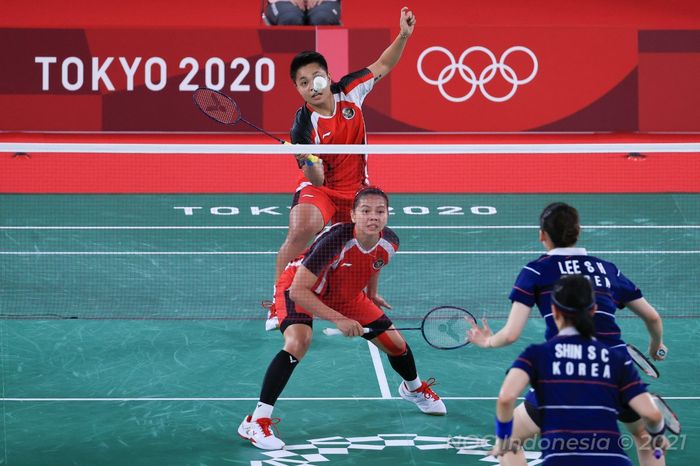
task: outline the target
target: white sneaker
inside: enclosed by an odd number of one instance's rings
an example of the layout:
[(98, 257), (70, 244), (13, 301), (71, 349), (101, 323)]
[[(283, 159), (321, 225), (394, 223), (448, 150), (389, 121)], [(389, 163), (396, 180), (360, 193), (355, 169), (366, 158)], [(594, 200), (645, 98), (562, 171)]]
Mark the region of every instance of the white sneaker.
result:
[(268, 300), (264, 300), (261, 304), (263, 308), (267, 309), (267, 318), (265, 324), (265, 330), (268, 331), (274, 330), (279, 328), (280, 324), (277, 315), (274, 302)]
[(262, 418), (252, 421), (251, 415), (247, 415), (238, 428), (238, 435), (244, 439), (250, 441), (255, 446), (264, 450), (280, 450), (284, 448), (285, 443), (276, 437), (271, 428), (281, 420), (278, 418), (273, 419), (269, 418)]
[(431, 415), (446, 415), (446, 408), (443, 402), (438, 395), (434, 393), (430, 387), (435, 384), (435, 378), (431, 378), (426, 381), (422, 381), (422, 385), (415, 391), (410, 391), (404, 382), (401, 383), (398, 390), (400, 395), (404, 400), (409, 401), (417, 405), (422, 412)]

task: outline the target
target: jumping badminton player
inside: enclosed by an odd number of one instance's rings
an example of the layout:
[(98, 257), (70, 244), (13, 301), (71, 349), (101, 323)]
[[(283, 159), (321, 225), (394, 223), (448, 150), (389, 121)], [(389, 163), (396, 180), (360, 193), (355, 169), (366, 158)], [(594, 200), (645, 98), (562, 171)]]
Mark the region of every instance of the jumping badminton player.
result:
[[(623, 354), (592, 338), (595, 331), (592, 315), (596, 310), (596, 299), (590, 280), (582, 275), (565, 275), (550, 288), (550, 320), (558, 330), (558, 334), (542, 344), (529, 346), (514, 362), (502, 385), (497, 403), (496, 426), (497, 441), (494, 453), (500, 456), (518, 445), (512, 441), (514, 402), (529, 383), (538, 395), (542, 434), (540, 442), (546, 466), (602, 466), (633, 465), (620, 446), (620, 433), (616, 422), (618, 414), (627, 404), (643, 417), (650, 449), (658, 447), (665, 449), (668, 445), (664, 437), (664, 419), (641, 381), (634, 365), (628, 363)], [(525, 458), (521, 457), (518, 462), (506, 463), (526, 465)]]
[[(391, 308), (378, 293), (379, 273), (391, 260), (398, 248), (399, 242), (397, 235), (386, 226), (388, 219), (388, 198), (384, 192), (374, 187), (366, 187), (357, 193), (350, 213), (352, 222), (336, 224), (317, 238), (303, 254), (288, 264), (276, 285), (275, 292), (281, 331), (284, 337), (284, 347), (272, 360), (265, 375), (258, 404), (252, 415), (246, 416), (238, 429), (239, 435), (260, 449), (281, 449), (285, 444), (271, 431), (273, 408), (295, 368), (306, 354), (312, 339), (312, 320), (314, 316), (331, 321), (347, 336), (363, 336), (387, 354), (391, 366), (403, 379), (398, 391), (403, 399), (415, 403), (422, 412), (433, 415), (446, 415), (445, 405), (430, 387), (435, 380), (420, 381), (411, 349), (398, 331), (384, 331), (395, 326), (379, 307)], [(369, 334), (363, 334), (363, 327), (373, 328)]]
[[(663, 328), (660, 316), (642, 295), (641, 291), (612, 263), (589, 255), (584, 248), (575, 247), (580, 233), (579, 217), (576, 208), (558, 201), (547, 206), (540, 216), (540, 227), (539, 238), (548, 253), (524, 266), (517, 278), (510, 294), (512, 305), (506, 325), (494, 335), (484, 318), (483, 329), (475, 325), (469, 332), (471, 342), (483, 348), (495, 348), (508, 345), (517, 340), (522, 332), (532, 308), (536, 304), (547, 325), (545, 337), (549, 340), (558, 333), (551, 309), (551, 295), (554, 284), (560, 276), (570, 274), (582, 274), (590, 279), (595, 291), (597, 310), (594, 315), (596, 338), (617, 352), (621, 352), (631, 365), (615, 316), (616, 310), (626, 306), (644, 321), (650, 336), (649, 353), (654, 360), (662, 360), (667, 351), (662, 340)], [(540, 419), (535, 396), (532, 391), (527, 396), (525, 402), (516, 409), (515, 435), (522, 440), (532, 437), (540, 430), (538, 426)], [(619, 418), (634, 436), (637, 445), (639, 461), (642, 466), (663, 466), (665, 461), (654, 458), (652, 450), (639, 448), (644, 444), (645, 431), (644, 424), (633, 410), (623, 408)]]
[[(413, 32), (416, 19), (410, 9), (403, 7), (400, 14), (400, 33), (394, 41), (381, 55), (377, 61), (365, 68), (342, 77), (334, 84), (325, 58), (317, 52), (307, 51), (299, 53), (293, 60), (290, 67), (291, 78), (305, 104), (297, 111), (291, 132), (291, 141), (295, 144), (366, 144), (366, 131), (362, 108), (362, 103), (377, 81), (386, 76), (397, 64), (409, 38)], [(333, 223), (348, 221), (354, 195), (362, 186), (368, 185), (367, 156), (362, 154), (331, 154), (323, 156), (322, 160), (302, 154), (297, 157), (298, 165), (302, 172), (293, 198), (287, 236), (277, 255), (275, 281), (279, 278), (287, 263), (300, 254), (329, 221)], [(267, 331), (276, 328), (279, 322), (275, 315), (275, 305), (267, 302), (263, 305), (268, 308)]]

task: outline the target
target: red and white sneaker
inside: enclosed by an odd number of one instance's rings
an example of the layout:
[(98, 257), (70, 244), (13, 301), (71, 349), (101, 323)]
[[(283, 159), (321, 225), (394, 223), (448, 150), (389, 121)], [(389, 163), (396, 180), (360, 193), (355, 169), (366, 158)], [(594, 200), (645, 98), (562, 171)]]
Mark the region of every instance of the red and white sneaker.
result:
[(400, 395), (403, 399), (411, 402), (417, 405), (422, 412), (431, 415), (446, 415), (446, 408), (443, 402), (440, 398), (430, 387), (435, 384), (435, 379), (430, 377), (427, 381), (423, 381), (420, 387), (414, 391), (410, 391), (404, 382), (401, 383), (398, 390)]
[(279, 322), (274, 302), (269, 300), (264, 300), (261, 304), (263, 308), (267, 309), (267, 318), (265, 324), (265, 330), (268, 331), (274, 330), (279, 328)]
[(240, 437), (251, 442), (255, 447), (265, 450), (280, 450), (284, 448), (285, 444), (283, 441), (276, 437), (271, 428), (275, 426), (281, 420), (278, 418), (262, 418), (252, 421), (252, 417), (248, 414), (244, 419), (238, 428), (238, 433)]

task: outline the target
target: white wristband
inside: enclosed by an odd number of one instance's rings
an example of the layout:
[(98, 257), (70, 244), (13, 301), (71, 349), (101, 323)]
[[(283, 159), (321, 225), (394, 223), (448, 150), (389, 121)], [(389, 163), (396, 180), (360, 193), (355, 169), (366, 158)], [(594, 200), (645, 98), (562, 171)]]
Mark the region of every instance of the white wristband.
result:
[(656, 436), (660, 435), (664, 432), (665, 428), (665, 422), (663, 418), (662, 418), (660, 422), (658, 424), (651, 426), (648, 425), (646, 429), (652, 436)]

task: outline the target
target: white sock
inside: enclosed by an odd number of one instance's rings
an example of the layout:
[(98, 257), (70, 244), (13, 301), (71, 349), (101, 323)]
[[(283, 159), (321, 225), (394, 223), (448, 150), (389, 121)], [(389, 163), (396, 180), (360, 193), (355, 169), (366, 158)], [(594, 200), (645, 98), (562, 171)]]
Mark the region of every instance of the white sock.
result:
[(407, 386), (410, 391), (414, 391), (418, 389), (422, 385), (422, 381), (421, 381), (419, 376), (415, 380), (411, 381), (404, 381), (405, 385)]
[(261, 418), (270, 418), (273, 410), (275, 406), (259, 402), (256, 407), (256, 408), (251, 417), (251, 422)]

